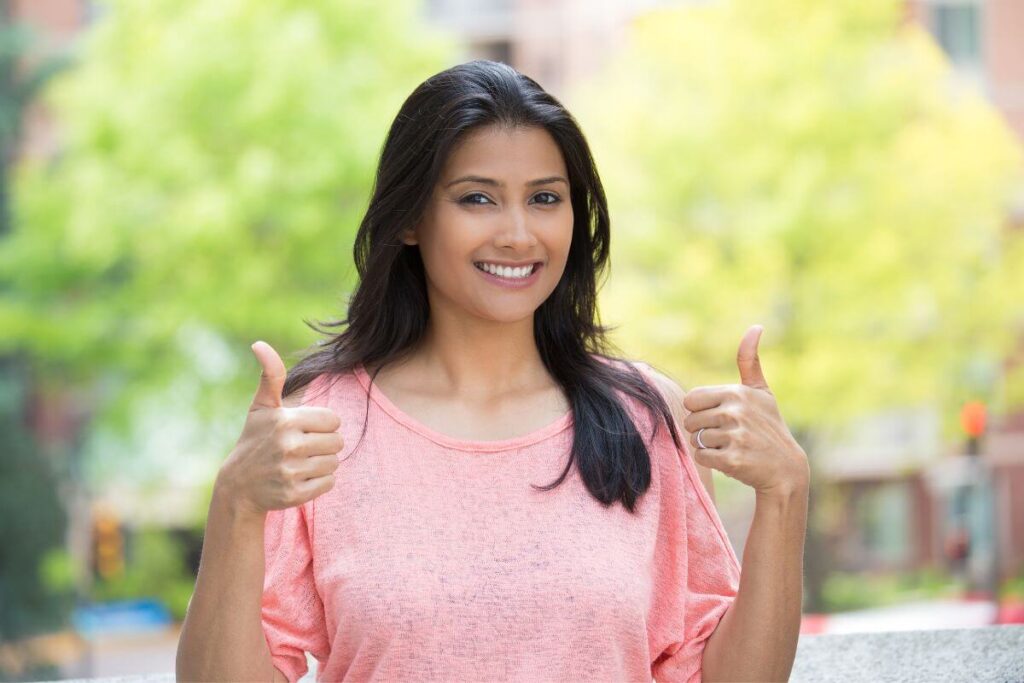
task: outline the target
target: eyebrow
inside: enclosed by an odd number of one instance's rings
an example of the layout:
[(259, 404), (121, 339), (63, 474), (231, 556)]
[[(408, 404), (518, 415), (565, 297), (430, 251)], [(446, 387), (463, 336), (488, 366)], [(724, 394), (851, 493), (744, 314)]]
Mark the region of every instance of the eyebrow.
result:
[[(504, 183), (498, 181), (494, 179), (475, 175), (464, 175), (446, 184), (446, 188), (462, 182), (475, 182), (493, 186), (504, 187)], [(533, 180), (526, 183), (526, 186), (531, 187), (558, 182), (562, 182), (569, 186), (568, 180), (561, 176), (550, 176)]]

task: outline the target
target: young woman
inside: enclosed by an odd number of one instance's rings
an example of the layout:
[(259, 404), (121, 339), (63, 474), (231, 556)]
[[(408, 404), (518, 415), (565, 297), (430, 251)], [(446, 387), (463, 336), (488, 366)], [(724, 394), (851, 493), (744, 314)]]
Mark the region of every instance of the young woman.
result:
[[(354, 252), (360, 279), (345, 319), (314, 328), (327, 336), (290, 371), (265, 342), (252, 345), (264, 371), (243, 432), (217, 477), (196, 589), (182, 631), (177, 664), (178, 679), (296, 680), (307, 671), (306, 651), (317, 657), (319, 680), (701, 680), (705, 646), (739, 596), (740, 566), (713, 504), (710, 469), (695, 462), (679, 432), (686, 411), (682, 389), (647, 364), (612, 356), (596, 311), (597, 280), (608, 263), (610, 228), (605, 196), (585, 138), (571, 115), (535, 82), (504, 64), (475, 60), (441, 72), (422, 83), (403, 104), (386, 137), (370, 205), (357, 235)], [(731, 630), (745, 641), (725, 644), (727, 658), (743, 654), (759, 674), (788, 675), (796, 640), (791, 591), (801, 565), (766, 556)], [(780, 468), (774, 465), (722, 471), (776, 491), (798, 468)], [(707, 461), (729, 444), (725, 422), (701, 424)], [(725, 403), (706, 392), (702, 413)], [(723, 663), (720, 673), (744, 673)]]

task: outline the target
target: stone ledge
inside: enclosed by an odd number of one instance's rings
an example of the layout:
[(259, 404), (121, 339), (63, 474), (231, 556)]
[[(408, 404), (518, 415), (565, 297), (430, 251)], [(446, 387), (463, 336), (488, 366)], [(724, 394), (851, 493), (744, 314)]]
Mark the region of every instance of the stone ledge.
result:
[(915, 681), (942, 681), (946, 683), (968, 683), (1024, 681), (1024, 625), (1002, 625), (979, 628), (816, 635), (800, 637), (790, 682), (847, 683), (851, 681), (871, 681), (875, 683)]
[[(870, 681), (877, 683), (916, 681), (942, 681), (946, 683), (974, 683), (1024, 681), (1024, 625), (1003, 625), (977, 628), (800, 636), (790, 683), (848, 683), (852, 681)], [(86, 679), (68, 679), (57, 683), (175, 683), (173, 673)]]

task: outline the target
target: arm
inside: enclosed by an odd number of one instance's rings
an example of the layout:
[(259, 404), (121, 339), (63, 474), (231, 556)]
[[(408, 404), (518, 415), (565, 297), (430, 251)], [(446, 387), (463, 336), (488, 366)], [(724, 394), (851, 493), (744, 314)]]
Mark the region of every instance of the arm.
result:
[(786, 681), (791, 671), (799, 636), (803, 584), (802, 563), (808, 504), (808, 488), (799, 487), (792, 491), (771, 495), (757, 493), (755, 513), (743, 554), (742, 576), (737, 596), (706, 644), (703, 659), (703, 678), (708, 681), (762, 680)]
[(284, 676), (273, 667), (262, 626), (260, 606), (264, 576), (264, 528), (265, 516), (242, 510), (232, 505), (219, 485), (215, 484), (196, 584), (181, 631), (176, 658), (176, 681), (248, 680), (285, 681)]
[[(176, 680), (181, 681), (245, 680), (288, 681), (283, 673), (273, 666), (262, 624), (261, 603), (265, 575), (264, 528), (267, 514), (237, 507), (218, 479), (214, 487), (196, 584), (181, 630), (176, 657)], [(294, 398), (284, 399), (285, 406), (301, 405), (301, 391)]]
[[(771, 494), (756, 492), (755, 512), (743, 553), (740, 584), (734, 603), (726, 612), (705, 645), (702, 667), (702, 678), (707, 681), (787, 681), (795, 656), (800, 628), (803, 584), (802, 565), (807, 520), (809, 469), (806, 478), (798, 477), (794, 486)], [(680, 426), (688, 411), (681, 405), (685, 393), (674, 381), (662, 376), (674, 415)], [(702, 479), (706, 470), (710, 479), (710, 468), (698, 466)]]

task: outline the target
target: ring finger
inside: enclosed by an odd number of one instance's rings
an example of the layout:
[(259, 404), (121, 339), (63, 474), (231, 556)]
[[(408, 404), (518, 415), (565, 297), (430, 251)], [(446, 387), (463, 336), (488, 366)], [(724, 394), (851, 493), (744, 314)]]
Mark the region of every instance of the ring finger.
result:
[[(709, 427), (699, 428), (691, 434), (690, 443), (694, 448), (715, 449), (722, 447), (726, 445), (726, 438), (724, 432), (720, 429)], [(698, 443), (698, 435), (700, 439), (700, 443)]]

